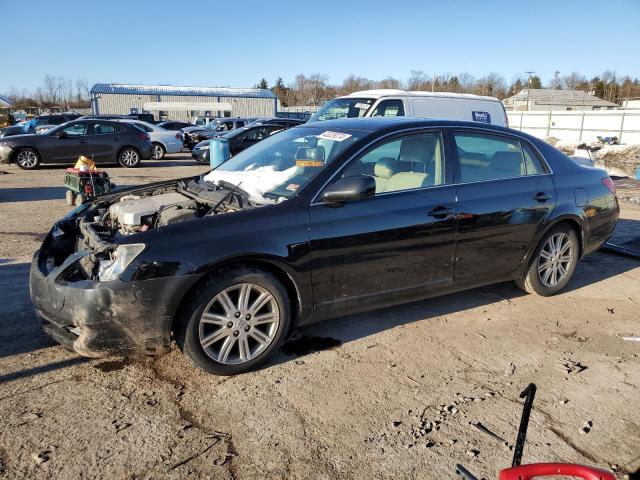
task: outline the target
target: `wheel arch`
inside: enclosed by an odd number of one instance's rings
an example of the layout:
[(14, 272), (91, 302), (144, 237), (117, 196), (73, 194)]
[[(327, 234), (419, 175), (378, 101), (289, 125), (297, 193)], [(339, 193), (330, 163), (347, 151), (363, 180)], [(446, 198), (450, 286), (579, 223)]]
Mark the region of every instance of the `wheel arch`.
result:
[(208, 267), (204, 273), (181, 297), (174, 311), (171, 329), (174, 333), (181, 320), (180, 313), (192, 294), (203, 284), (208, 281), (215, 275), (223, 270), (228, 270), (236, 268), (249, 267), (257, 268), (265, 271), (271, 274), (282, 283), (286, 290), (289, 297), (292, 316), (289, 329), (293, 329), (300, 319), (302, 306), (302, 299), (299, 287), (292, 275), (282, 263), (272, 258), (263, 256), (253, 255), (251, 256), (236, 257), (224, 260)]
[(12, 147), (12, 151), (13, 150), (9, 159), (9, 163), (16, 163), (16, 158), (19, 152), (26, 149), (30, 149), (35, 151), (39, 158), (39, 159), (41, 163), (43, 158), (42, 154), (39, 149), (33, 146), (27, 145), (19, 145), (21, 146)]
[(526, 255), (524, 263), (524, 271), (529, 268), (530, 265), (533, 258), (533, 254), (546, 234), (552, 229), (561, 224), (568, 224), (575, 232), (578, 239), (579, 252), (578, 259), (581, 259), (584, 253), (585, 243), (585, 238), (586, 226), (583, 219), (574, 214), (565, 214), (553, 218), (538, 235)]

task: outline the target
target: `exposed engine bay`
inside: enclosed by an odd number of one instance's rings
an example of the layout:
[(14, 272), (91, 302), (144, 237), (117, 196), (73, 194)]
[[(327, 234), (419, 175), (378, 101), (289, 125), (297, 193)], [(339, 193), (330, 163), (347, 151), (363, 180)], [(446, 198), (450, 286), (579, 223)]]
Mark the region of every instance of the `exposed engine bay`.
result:
[[(97, 201), (73, 218), (64, 219), (57, 223), (52, 231), (51, 252), (47, 252), (42, 270), (46, 273), (59, 265), (74, 252), (89, 252), (77, 264), (78, 268), (70, 270), (67, 280), (96, 279), (110, 278), (127, 265), (122, 256), (133, 254), (126, 249), (133, 250), (136, 245), (119, 245), (124, 239), (134, 234), (208, 216), (229, 213), (259, 206), (251, 201), (247, 192), (228, 182), (220, 181), (216, 184), (199, 178), (146, 187), (110, 200)], [(116, 266), (119, 271), (111, 272)]]
[(172, 188), (170, 187), (134, 195), (125, 195), (109, 207), (107, 213), (102, 215), (101, 219), (105, 225), (111, 227), (112, 232), (124, 235), (145, 231), (151, 228), (157, 228), (213, 214), (228, 213), (248, 207), (250, 203), (240, 189), (230, 184), (219, 186), (191, 181), (185, 185), (179, 184)]

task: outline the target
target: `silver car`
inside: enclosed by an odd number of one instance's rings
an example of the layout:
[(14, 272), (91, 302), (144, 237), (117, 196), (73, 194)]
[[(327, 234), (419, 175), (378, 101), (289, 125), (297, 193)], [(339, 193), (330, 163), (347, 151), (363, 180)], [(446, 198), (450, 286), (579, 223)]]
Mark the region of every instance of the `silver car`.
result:
[(166, 153), (179, 153), (183, 148), (182, 134), (174, 131), (170, 131), (156, 125), (144, 121), (123, 119), (118, 121), (134, 124), (147, 132), (153, 145), (153, 153), (152, 158), (158, 160), (163, 159)]

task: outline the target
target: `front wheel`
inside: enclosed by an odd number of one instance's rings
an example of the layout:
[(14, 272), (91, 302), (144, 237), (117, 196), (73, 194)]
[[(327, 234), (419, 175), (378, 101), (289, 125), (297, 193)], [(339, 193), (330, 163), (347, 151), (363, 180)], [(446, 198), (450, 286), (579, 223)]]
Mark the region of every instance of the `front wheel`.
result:
[(119, 153), (118, 158), (118, 163), (122, 166), (128, 168), (133, 168), (139, 166), (141, 162), (140, 153), (135, 149), (130, 147), (126, 147)]
[(181, 315), (181, 325), (175, 335), (178, 345), (186, 356), (198, 367), (206, 372), (218, 375), (232, 375), (247, 371), (266, 361), (282, 343), (289, 328), (291, 314), (287, 292), (283, 285), (270, 273), (255, 268), (239, 268), (221, 272), (192, 293), (190, 300)]
[(31, 170), (36, 169), (39, 165), (41, 160), (39, 155), (37, 151), (31, 148), (24, 148), (19, 150), (16, 154), (15, 159), (16, 164), (21, 168), (27, 170)]
[(166, 151), (162, 144), (156, 143), (153, 144), (153, 149), (152, 158), (155, 160), (160, 160), (165, 157)]
[(517, 286), (528, 293), (533, 293), (543, 296), (550, 296), (559, 292), (567, 285), (575, 271), (579, 254), (579, 245), (576, 233), (570, 226), (562, 224), (553, 228), (544, 236), (536, 249), (531, 265), (523, 278), (516, 281)]

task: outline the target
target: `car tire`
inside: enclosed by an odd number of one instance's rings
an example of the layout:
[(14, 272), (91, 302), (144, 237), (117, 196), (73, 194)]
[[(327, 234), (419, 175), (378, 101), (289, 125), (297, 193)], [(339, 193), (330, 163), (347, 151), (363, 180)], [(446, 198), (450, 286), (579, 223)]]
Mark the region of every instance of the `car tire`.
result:
[(135, 148), (131, 147), (125, 147), (119, 152), (118, 157), (118, 163), (122, 166), (126, 168), (134, 168), (139, 166), (141, 162), (141, 156), (139, 152)]
[(75, 197), (75, 195), (73, 191), (69, 190), (67, 190), (65, 194), (65, 197), (67, 205), (72, 206), (74, 205)]
[(41, 158), (39, 154), (35, 149), (31, 148), (21, 148), (15, 153), (14, 160), (17, 165), (22, 169), (27, 170), (32, 170), (37, 169), (41, 162)]
[(516, 285), (525, 292), (545, 296), (550, 296), (554, 295), (566, 287), (574, 274), (579, 257), (579, 242), (575, 230), (566, 224), (560, 224), (553, 228), (543, 236), (534, 253), (530, 266), (523, 278), (516, 280)]
[(80, 193), (78, 193), (75, 197), (75, 201), (76, 205), (80, 205), (85, 202), (86, 199), (84, 194)]
[(289, 330), (291, 311), (287, 290), (277, 278), (270, 273), (257, 268), (242, 267), (220, 271), (191, 293), (183, 304), (184, 308), (179, 314), (179, 322), (176, 334), (176, 342), (184, 354), (194, 365), (208, 373), (225, 376), (246, 372), (265, 362), (281, 345)]
[(159, 160), (163, 159), (166, 153), (166, 150), (162, 144), (158, 143), (153, 143), (153, 145), (152, 158), (155, 160)]

